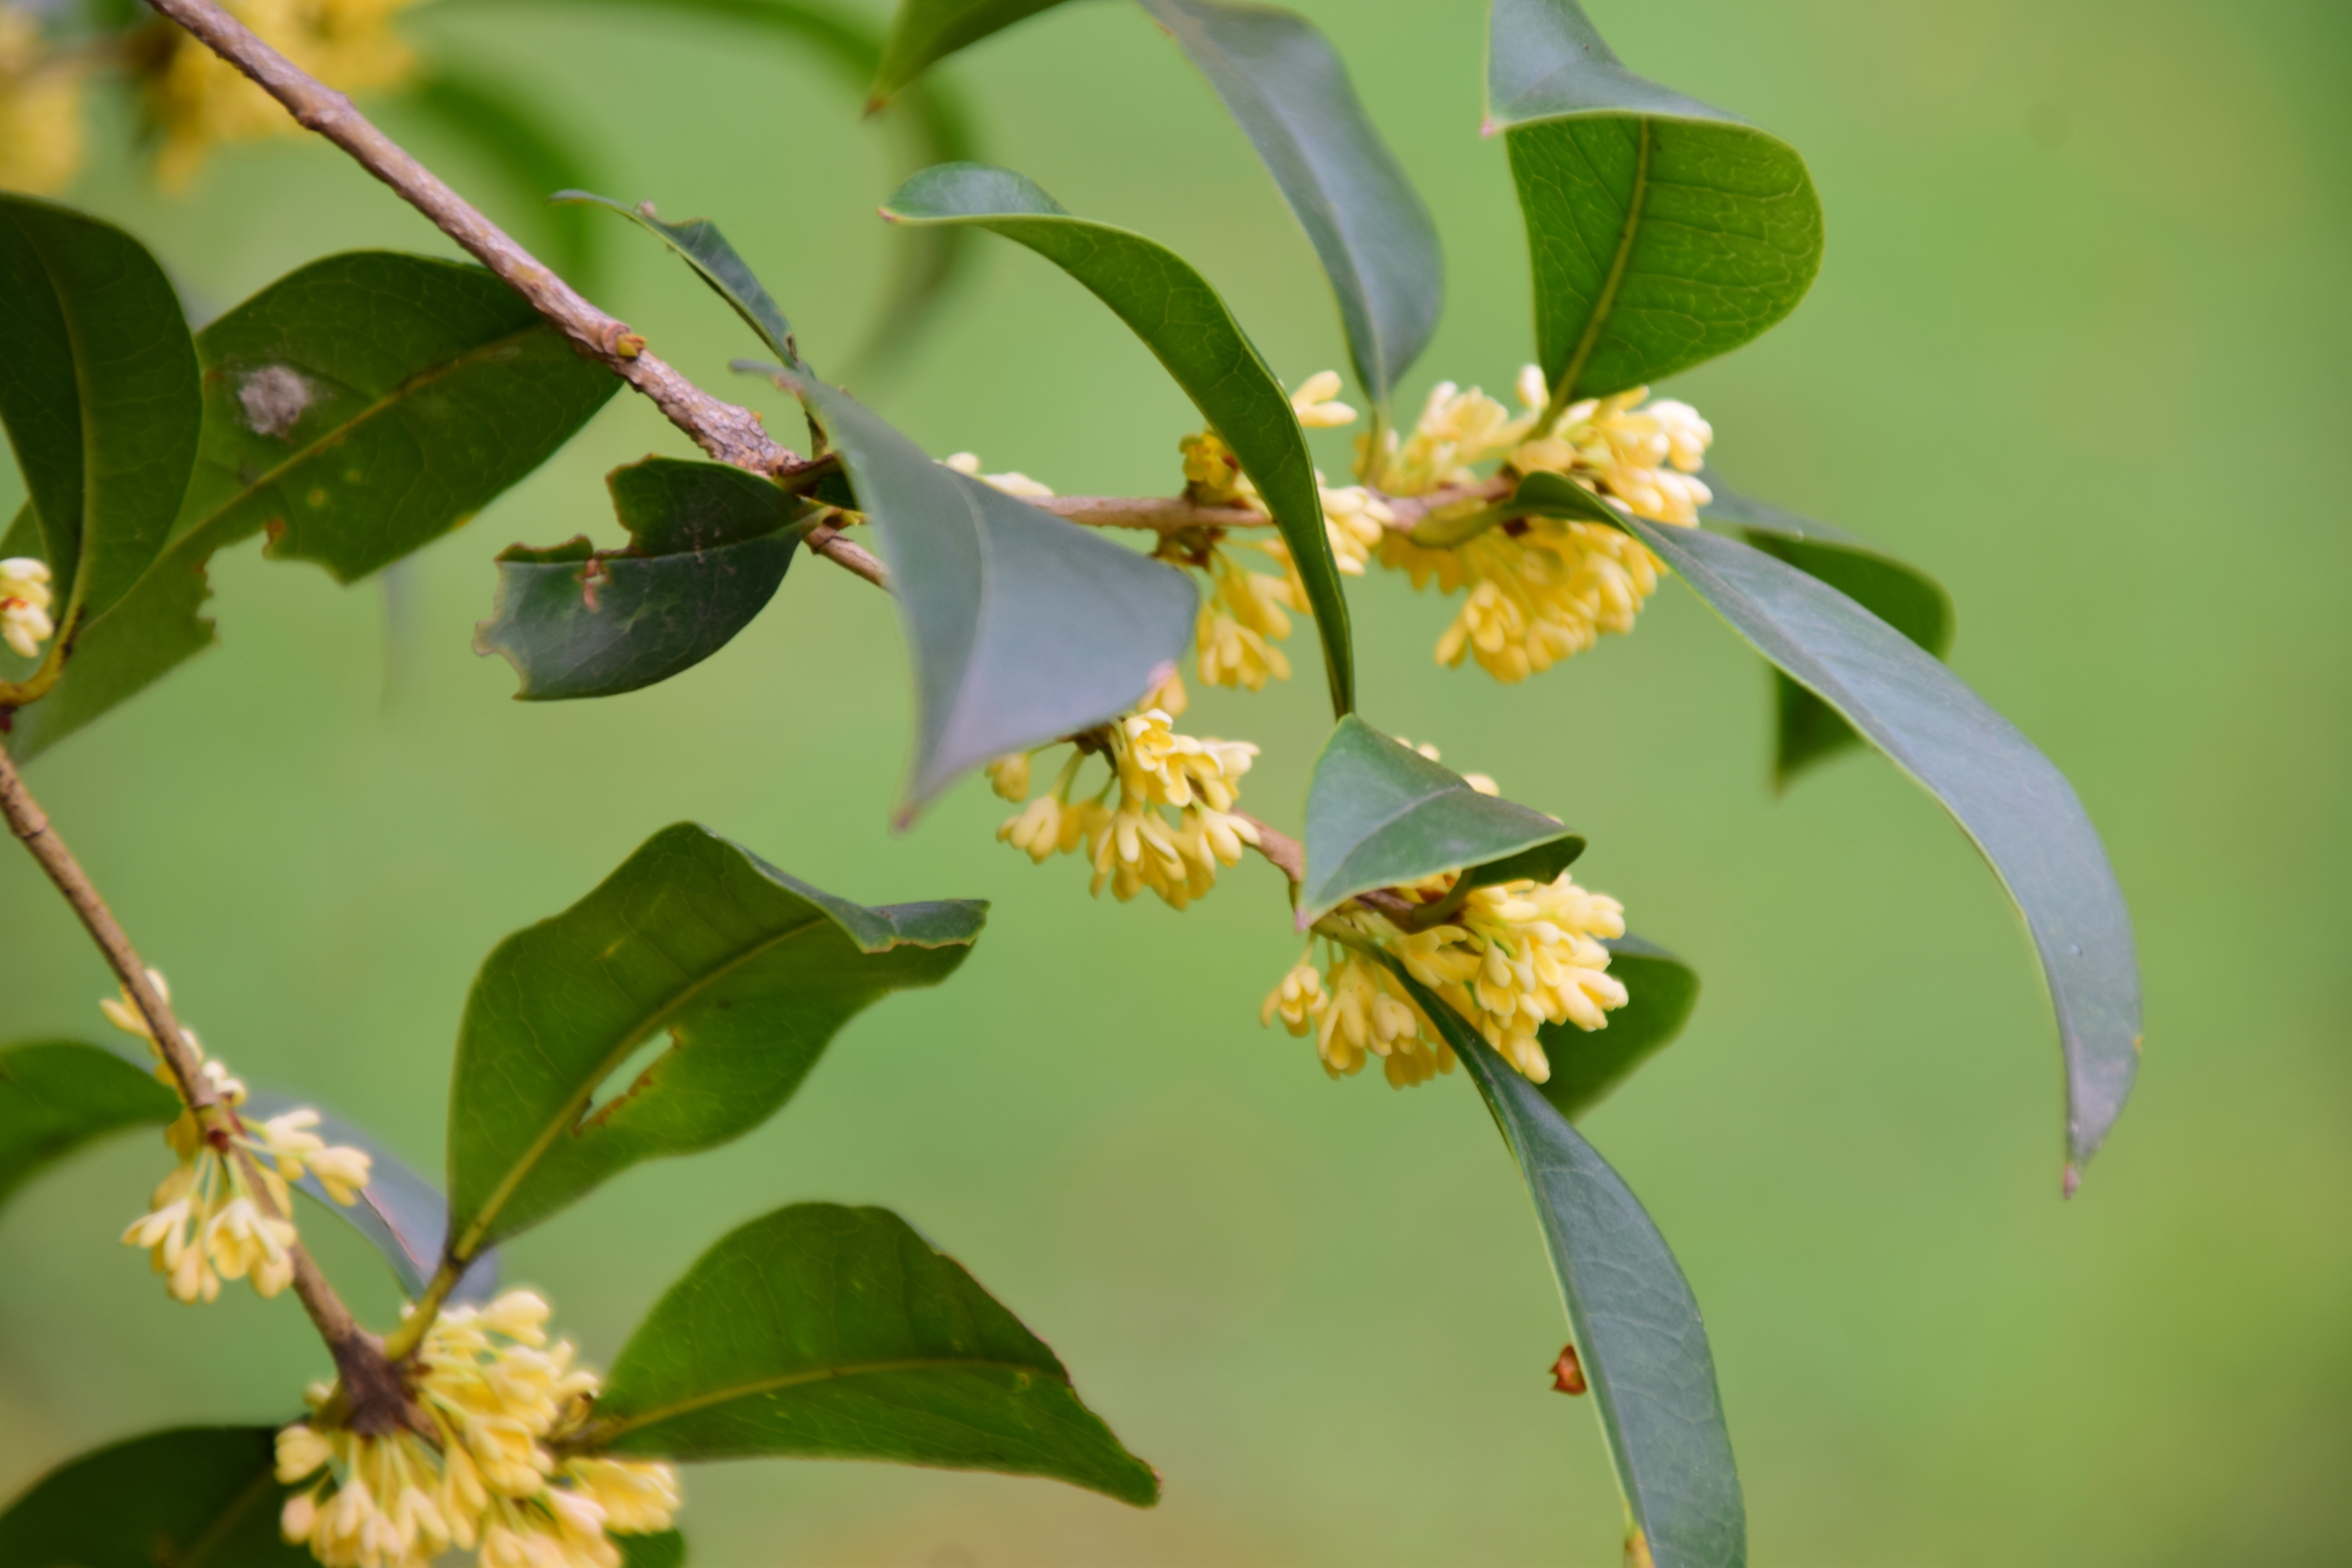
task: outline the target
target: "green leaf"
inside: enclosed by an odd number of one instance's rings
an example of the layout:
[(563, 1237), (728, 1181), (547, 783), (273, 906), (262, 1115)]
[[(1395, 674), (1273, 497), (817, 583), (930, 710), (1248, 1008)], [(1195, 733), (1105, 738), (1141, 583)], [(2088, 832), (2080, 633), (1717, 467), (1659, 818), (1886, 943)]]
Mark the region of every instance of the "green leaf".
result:
[(675, 1530), (650, 1534), (634, 1534), (616, 1537), (614, 1542), (621, 1550), (623, 1568), (684, 1568), (688, 1557), (685, 1538)]
[[(488, 1243), (534, 1225), (636, 1162), (710, 1148), (755, 1128), (790, 1099), (836, 1030), (888, 992), (939, 984), (962, 962), (984, 921), (985, 904), (955, 900), (866, 909), (804, 885), (694, 824), (677, 824), (651, 837), (595, 890), (562, 914), (509, 937), (491, 952), (470, 991), (461, 1026), (450, 1105), (451, 1259), (471, 1259)], [(591, 1114), (591, 1095), (637, 1051), (667, 1032), (672, 1044), (621, 1093)]]
[(1408, 884), (1444, 870), (1471, 868), (1460, 889), (1531, 876), (1549, 883), (1581, 853), (1585, 842), (1550, 816), (1474, 790), (1458, 775), (1351, 716), (1340, 720), (1317, 763), (1309, 787), (1305, 825), (1305, 871), (1298, 895), (1297, 923), (1302, 930), (1341, 901), (1371, 889)]
[(189, 482), (202, 421), (196, 355), (178, 298), (154, 258), (123, 231), (65, 207), (0, 192), (0, 415), (18, 459), (41, 531), (62, 626), (75, 612), (87, 624), (123, 598), (163, 547)]
[(650, 202), (635, 207), (582, 190), (564, 190), (551, 199), (562, 204), (593, 204), (618, 213), (662, 240), (689, 265), (786, 365), (800, 364), (791, 323), (737, 251), (710, 220), (699, 218), (672, 225), (657, 218)]
[(1805, 295), (1818, 271), (1823, 239), (1821, 205), (1801, 157), (1777, 138), (1626, 71), (1573, 0), (1495, 0), (1489, 42), (1487, 132), (1503, 130), (1528, 230), (1533, 275), (1539, 358), (1558, 410), (1573, 399), (1651, 383), (1748, 343), (1790, 311)]
[(1540, 516), (1576, 521), (1600, 522), (1622, 529), (1623, 518), (1591, 492), (1562, 474), (1539, 469), (1522, 478), (1510, 497), (1489, 507), (1451, 516), (1442, 511), (1424, 518), (1410, 531), (1412, 542), (1432, 548), (1454, 548), (1492, 528), (1515, 518)]
[(602, 248), (589, 213), (577, 206), (547, 205), (554, 192), (588, 185), (593, 177), (574, 152), (577, 141), (561, 130), (550, 127), (530, 106), (518, 100), (514, 86), (455, 73), (437, 62), (431, 73), (414, 85), (404, 101), (484, 159), (509, 184), (547, 230), (546, 259), (577, 289), (593, 291)]
[(888, 568), (915, 667), (918, 703), (915, 756), (898, 819), (902, 824), (959, 773), (994, 757), (1095, 726), (1127, 710), (1162, 679), (1192, 637), (1197, 593), (1181, 572), (939, 464), (848, 395), (813, 377), (787, 373), (782, 380), (802, 398), (837, 449)]
[(182, 1104), (176, 1094), (149, 1073), (102, 1047), (77, 1041), (51, 1040), (14, 1045), (0, 1050), (0, 1205), (41, 1169), (100, 1137), (132, 1127), (164, 1125), (178, 1117)]
[(26, 759), (126, 700), (215, 640), (211, 623), (199, 613), (209, 592), (205, 567), (215, 552), (268, 529), (273, 557), (314, 560), (348, 583), (448, 532), (533, 470), (591, 417), (621, 384), (491, 274), (478, 268), (395, 253), (355, 252), (318, 260), (279, 279), (208, 327), (197, 340), (205, 369), (205, 433), (201, 457), (169, 545), (133, 591), (112, 610), (84, 624), (58, 688), (19, 716), (11, 751)]
[(803, 1203), (770, 1214), (726, 1236), (670, 1289), (630, 1339), (608, 1375), (583, 1446), (613, 1452), (693, 1460), (783, 1456), (865, 1459), (1052, 1477), (1143, 1507), (1158, 1501), (1159, 1480), (1076, 1395), (1067, 1373), (1050, 1349), (955, 1263), (887, 1210)]
[[(1702, 514), (1706, 521), (1737, 525), (1748, 542), (1845, 594), (1940, 660), (1948, 655), (1954, 633), (1954, 614), (1948, 595), (1935, 579), (1846, 532), (1731, 491), (1711, 468), (1703, 477), (1716, 498)], [(1859, 743), (1860, 737), (1826, 704), (1777, 669), (1774, 673), (1778, 738), (1775, 763), (1775, 786), (1783, 790), (1806, 767)]]
[(2067, 1079), (2067, 1191), (2120, 1113), (2137, 1071), (2141, 1037), (2140, 986), (2129, 915), (2100, 838), (2068, 781), (2021, 732), (1913, 641), (1827, 584), (1738, 541), (1635, 519), (1627, 525), (1768, 660), (1830, 706), (1947, 808), (1988, 861), (2028, 924), (2056, 1013)]
[(535, 700), (612, 695), (664, 680), (713, 655), (766, 606), (781, 584), (803, 534), (790, 525), (814, 510), (755, 475), (722, 465), (654, 458), (615, 470), (607, 478), (616, 510), (633, 542), (625, 551), (595, 552), (584, 536), (545, 551), (515, 545), (499, 555), (499, 584), (494, 616), (477, 628), (475, 650), (506, 657), (522, 680), (518, 699)]
[(1072, 216), (1024, 175), (978, 163), (942, 165), (916, 174), (884, 205), (883, 216), (896, 223), (977, 225), (1034, 248), (1082, 282), (1137, 332), (1233, 451), (1265, 499), (1297, 563), (1323, 646), (1335, 714), (1344, 715), (1353, 708), (1353, 671), (1348, 611), (1322, 516), (1318, 489), (1296, 415), (1283, 389), (1213, 289), (1188, 263), (1151, 240), (1129, 231)]
[(1443, 298), (1443, 261), (1434, 220), (1365, 111), (1334, 48), (1311, 22), (1286, 10), (1213, 0), (1142, 0), (1145, 8), (1174, 38), (1208, 79), (1253, 143), (1314, 247), (1337, 296), (1358, 380), (1376, 404), (1385, 404), (1399, 376), (1424, 349), (1435, 326)]
[(1060, 4), (1063, 0), (901, 0), (892, 20), (869, 96), (869, 109), (877, 108), (940, 60), (1005, 27)]
[(1605, 1028), (1589, 1033), (1567, 1023), (1545, 1024), (1537, 1032), (1551, 1066), (1551, 1076), (1538, 1089), (1561, 1116), (1575, 1121), (1617, 1089), (1632, 1074), (1680, 1034), (1696, 1006), (1700, 987), (1697, 973), (1666, 950), (1631, 935), (1603, 943), (1612, 953), (1608, 972), (1627, 987), (1628, 1004), (1608, 1014)]
[(278, 1526), (287, 1490), (274, 1478), (274, 1429), (253, 1427), (182, 1427), (129, 1439), (79, 1457), (40, 1479), (0, 1516), (0, 1563), (24, 1568), (316, 1568), (307, 1549), (282, 1542)]

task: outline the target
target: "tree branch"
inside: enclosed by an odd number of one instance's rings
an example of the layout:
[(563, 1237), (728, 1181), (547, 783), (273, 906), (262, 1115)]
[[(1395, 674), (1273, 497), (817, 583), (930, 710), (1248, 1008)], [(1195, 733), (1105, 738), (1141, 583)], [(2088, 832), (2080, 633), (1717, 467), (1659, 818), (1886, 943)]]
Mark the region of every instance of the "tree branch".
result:
[[(1168, 498), (1133, 498), (1094, 496), (1061, 496), (1033, 499), (1031, 504), (1081, 525), (1152, 531), (1166, 536), (1197, 529), (1228, 530), (1275, 526), (1273, 517), (1254, 508), (1205, 506), (1181, 495)], [(1417, 497), (1400, 497), (1373, 492), (1393, 515), (1387, 527), (1391, 531), (1408, 532), (1433, 511), (1466, 500), (1490, 501), (1510, 493), (1511, 481), (1497, 478), (1471, 484), (1448, 487)]]

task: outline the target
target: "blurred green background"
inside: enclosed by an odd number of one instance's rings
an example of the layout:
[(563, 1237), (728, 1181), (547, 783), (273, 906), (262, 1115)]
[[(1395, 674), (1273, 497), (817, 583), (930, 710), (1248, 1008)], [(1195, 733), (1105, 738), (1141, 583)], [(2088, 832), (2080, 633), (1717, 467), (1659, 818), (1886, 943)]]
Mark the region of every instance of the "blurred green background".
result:
[[(1707, 989), (1690, 1033), (1585, 1126), (1674, 1241), (1709, 1320), (1761, 1563), (2329, 1563), (2352, 1560), (2352, 964), (2343, 957), (2352, 762), (2352, 544), (2340, 499), (2352, 158), (2343, 89), (2352, 13), (2326, 1), (1593, 0), (1592, 14), (1635, 67), (1775, 128), (1808, 155), (1830, 214), (1828, 261), (1808, 304), (1759, 344), (1680, 380), (1741, 486), (1864, 533), (1941, 574), (1960, 606), (1956, 667), (2067, 769), (2105, 832), (2142, 939), (2149, 1042), (2137, 1097), (2076, 1201), (2061, 1204), (2057, 1054), (2025, 942), (1993, 882), (1939, 811), (1875, 758), (1852, 757), (1771, 798), (1765, 672), (1693, 596), (1667, 584), (1636, 633), (1515, 689), (1430, 662), (1447, 607), (1379, 575), (1355, 592), (1365, 711), (1590, 834), (1580, 874), (1702, 969)], [(1076, 864), (1035, 868), (990, 838), (1003, 805), (968, 783), (905, 837), (885, 823), (907, 751), (908, 673), (887, 601), (842, 573), (803, 563), (749, 633), (687, 677), (618, 700), (521, 707), (505, 665), (469, 653), (500, 545), (614, 532), (599, 476), (681, 438), (626, 395), (537, 477), (407, 572), (396, 600), (240, 549), (215, 567), (222, 647), (34, 768), (29, 778), (208, 1044), (249, 1078), (308, 1089), (436, 1170), (454, 1026), (475, 963), (499, 937), (576, 899), (655, 827), (689, 816), (861, 901), (957, 895), (995, 900), (990, 933), (956, 982), (866, 1014), (777, 1121), (715, 1155), (644, 1168), (508, 1248), (509, 1278), (543, 1287), (592, 1361), (607, 1361), (663, 1286), (727, 1227), (793, 1199), (871, 1201), (905, 1213), (1056, 1345), (1089, 1402), (1167, 1476), (1164, 1506), (1142, 1513), (1055, 1484), (863, 1466), (766, 1463), (691, 1470), (687, 1523), (701, 1564), (1612, 1563), (1619, 1510), (1590, 1409), (1549, 1392), (1560, 1315), (1517, 1178), (1468, 1087), (1331, 1083), (1255, 1009), (1294, 955), (1274, 875), (1250, 864), (1192, 912), (1088, 902)], [(839, 79), (727, 25), (596, 6), (441, 5), (410, 29), (572, 127), (610, 193), (721, 219), (826, 363), (843, 360), (874, 303), (891, 167)], [(1164, 237), (1216, 279), (1286, 380), (1344, 360), (1312, 255), (1213, 97), (1138, 12), (1090, 4), (1030, 22), (955, 63), (993, 156), (1072, 206)], [(176, 1308), (115, 1237), (163, 1167), (143, 1136), (72, 1161), (0, 1216), (0, 1493), (85, 1446), (176, 1421), (278, 1418), (325, 1364), (289, 1300)], [(1077, 490), (1168, 490), (1190, 408), (1113, 318), (1034, 256), (990, 240), (946, 324), (898, 374), (856, 388), (921, 440)], [(1524, 264), (1502, 149), (1478, 139), (1484, 8), (1473, 0), (1309, 0), (1442, 223), (1452, 279), (1444, 328), (1413, 378), (1507, 385), (1529, 344)], [(290, 142), (230, 152), (186, 197), (162, 198), (119, 151), (70, 195), (140, 233), (210, 314), (317, 253), (366, 245), (443, 251), (437, 235), (326, 147)], [(0, 856), (0, 1032), (91, 1032), (105, 971), (24, 857)], [(750, 342), (687, 275), (615, 223), (600, 297), (681, 367), (787, 418), (782, 399), (723, 370)], [(1279, 692), (1199, 698), (1187, 729), (1263, 743), (1246, 804), (1291, 827), (1327, 718), (1309, 647)], [(528, 239), (546, 231), (488, 171), (385, 104), (383, 120)], [(379, 1319), (394, 1299), (362, 1249), (314, 1224), (331, 1265)]]

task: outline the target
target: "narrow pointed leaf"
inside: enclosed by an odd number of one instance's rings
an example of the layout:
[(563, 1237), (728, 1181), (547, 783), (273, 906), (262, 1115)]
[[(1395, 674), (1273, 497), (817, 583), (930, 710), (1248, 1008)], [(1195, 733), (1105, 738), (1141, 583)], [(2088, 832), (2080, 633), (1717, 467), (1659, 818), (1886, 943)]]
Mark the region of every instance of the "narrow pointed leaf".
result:
[(1325, 655), (1335, 715), (1353, 708), (1353, 669), (1347, 606), (1321, 512), (1319, 491), (1298, 421), (1282, 387), (1214, 289), (1183, 259), (1141, 235), (1074, 217), (1024, 175), (985, 165), (964, 163), (929, 169), (908, 180), (882, 209), (886, 218), (908, 224), (974, 224), (1029, 247), (1072, 274), (1136, 331), (1238, 458), (1274, 516), (1304, 582)]
[(593, 176), (575, 153), (576, 139), (542, 121), (534, 108), (518, 100), (509, 83), (493, 84), (438, 67), (413, 87), (404, 101), (412, 111), (425, 116), (480, 156), (508, 183), (518, 204), (531, 213), (524, 221), (542, 224), (551, 240), (543, 253), (553, 267), (573, 287), (593, 294), (603, 248), (590, 213), (576, 205), (548, 204), (554, 192), (588, 185)]
[(74, 1040), (26, 1042), (0, 1049), (0, 1205), (41, 1169), (100, 1137), (138, 1126), (163, 1126), (179, 1116), (179, 1096), (147, 1072), (102, 1047)]
[(878, 107), (939, 61), (1023, 19), (1056, 5), (1063, 0), (898, 0), (869, 96), (869, 107)]
[[(984, 921), (985, 905), (960, 900), (864, 908), (803, 884), (693, 824), (679, 824), (654, 836), (593, 892), (563, 913), (509, 937), (490, 953), (469, 994), (461, 1026), (450, 1108), (451, 1258), (461, 1260), (551, 1215), (633, 1163), (712, 1147), (750, 1131), (782, 1107), (843, 1024), (889, 992), (939, 984), (962, 962)], [(621, 1092), (590, 1113), (594, 1091), (642, 1046), (667, 1034), (672, 1044)]]
[(28, 758), (129, 698), (214, 641), (205, 567), (214, 552), (268, 530), (272, 557), (314, 561), (348, 584), (457, 528), (562, 446), (622, 384), (614, 375), (574, 353), (567, 339), (494, 276), (478, 268), (397, 253), (353, 252), (316, 261), (283, 278), (207, 327), (197, 340), (204, 367), (205, 428), (201, 457), (168, 545), (129, 596), (83, 626), (58, 687), (19, 716), (11, 752)]
[(1076, 1396), (1066, 1371), (1048, 1348), (966, 1272), (889, 1211), (805, 1203), (781, 1209), (730, 1233), (671, 1288), (628, 1342), (606, 1378), (584, 1446), (613, 1453), (702, 1460), (772, 1456), (865, 1459), (1052, 1477), (1143, 1507), (1158, 1501), (1158, 1479)]
[(138, 242), (116, 227), (50, 203), (0, 191), (0, 416), (16, 451), (44, 542), (38, 553), (50, 566), (59, 625), (75, 609), (85, 622), (102, 615), (124, 596), (163, 548), (188, 484), (203, 418), (196, 354), (179, 300), (158, 264)]
[(1458, 775), (1349, 715), (1339, 721), (1317, 763), (1309, 787), (1305, 826), (1305, 873), (1298, 897), (1299, 929), (1350, 897), (1373, 889), (1410, 883), (1448, 869), (1471, 868), (1470, 886), (1528, 877), (1549, 882), (1581, 852), (1585, 842), (1550, 816), (1474, 790)]
[[(1941, 660), (1948, 657), (1954, 635), (1954, 613), (1948, 595), (1934, 578), (1844, 531), (1734, 492), (1710, 469), (1704, 477), (1715, 498), (1703, 515), (1709, 522), (1736, 525), (1749, 543), (1839, 590)], [(1861, 742), (1859, 735), (1831, 708), (1784, 674), (1774, 671), (1777, 727), (1775, 783), (1783, 789), (1804, 769)]]
[(785, 575), (802, 533), (791, 525), (814, 510), (766, 479), (724, 465), (653, 458), (615, 470), (608, 477), (616, 511), (633, 541), (624, 551), (595, 552), (584, 537), (545, 551), (516, 545), (498, 556), (499, 581), (495, 616), (477, 627), (476, 651), (505, 657), (521, 678), (520, 700), (538, 700), (618, 694), (666, 679), (715, 654), (768, 605)]
[(1612, 952), (1609, 973), (1627, 987), (1628, 1004), (1607, 1014), (1606, 1028), (1587, 1032), (1567, 1023), (1545, 1024), (1537, 1032), (1551, 1067), (1550, 1077), (1539, 1087), (1543, 1095), (1561, 1115), (1573, 1122), (1607, 1098), (1643, 1065), (1678, 1037), (1696, 1007), (1700, 986), (1696, 972), (1666, 950), (1631, 935), (1603, 943)]
[(1727, 114), (1630, 73), (1572, 0), (1495, 0), (1490, 30), (1487, 131), (1503, 131), (1528, 235), (1540, 360), (1556, 404), (1653, 382), (1749, 342), (1796, 307), (1817, 275), (1822, 245), (1822, 208), (1802, 159), (1788, 144)]
[(698, 218), (674, 224), (659, 220), (649, 203), (635, 207), (588, 192), (568, 189), (552, 197), (557, 203), (598, 205), (620, 214), (661, 239), (691, 267), (784, 363), (796, 366), (800, 362), (790, 321), (736, 250), (711, 220)]
[(912, 654), (918, 701), (915, 754), (899, 818), (902, 823), (961, 773), (997, 756), (1097, 725), (1129, 709), (1162, 679), (1192, 637), (1197, 594), (1181, 572), (939, 464), (848, 395), (814, 378), (789, 374), (783, 378), (828, 433), (878, 541)]
[(1144, 7), (1174, 38), (1209, 81), (1251, 141), (1316, 250), (1336, 294), (1359, 382), (1376, 404), (1385, 404), (1397, 380), (1426, 346), (1442, 307), (1444, 268), (1435, 222), (1359, 100), (1338, 53), (1314, 24), (1288, 11), (1222, 0), (1143, 0)]
[(1531, 1083), (1507, 1065), (1463, 1018), (1391, 960), (1384, 961), (1445, 1037), (1476, 1082), (1528, 1187), (1633, 1529), (1641, 1533), (1647, 1561), (1657, 1568), (1739, 1568), (1746, 1561), (1744, 1505), (1704, 1324), (1689, 1285), (1654, 1223), (1622, 1180)]
[(2137, 1068), (2142, 1026), (2139, 978), (2129, 915), (2103, 845), (2070, 783), (2021, 733), (1916, 643), (1831, 586), (1750, 546), (1717, 535), (1635, 520), (1628, 525), (1768, 660), (1828, 705), (1946, 807), (1988, 861), (2026, 921), (2053, 1003), (2066, 1067), (2068, 1190), (2121, 1111)]
[(287, 1491), (274, 1478), (274, 1430), (268, 1426), (177, 1428), (132, 1438), (77, 1458), (41, 1478), (0, 1515), (0, 1562), (19, 1568), (316, 1568), (308, 1549), (283, 1542), (278, 1527)]

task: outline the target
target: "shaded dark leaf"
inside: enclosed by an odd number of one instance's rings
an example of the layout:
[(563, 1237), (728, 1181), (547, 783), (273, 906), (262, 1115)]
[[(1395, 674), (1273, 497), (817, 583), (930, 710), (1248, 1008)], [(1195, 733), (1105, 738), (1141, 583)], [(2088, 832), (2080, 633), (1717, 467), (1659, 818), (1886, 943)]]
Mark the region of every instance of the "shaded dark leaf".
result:
[(131, 1127), (165, 1125), (181, 1113), (180, 1097), (151, 1073), (101, 1047), (77, 1040), (27, 1042), (0, 1049), (0, 1205), (40, 1170), (94, 1140)]
[(1628, 1004), (1607, 1014), (1607, 1027), (1587, 1032), (1567, 1023), (1545, 1024), (1537, 1032), (1552, 1070), (1539, 1090), (1561, 1115), (1574, 1121), (1602, 1101), (1650, 1058), (1678, 1037), (1695, 1009), (1701, 985), (1695, 971), (1666, 950), (1631, 935), (1603, 943), (1612, 952), (1609, 973), (1627, 987)]
[(676, 1530), (651, 1534), (633, 1534), (614, 1538), (622, 1552), (623, 1568), (685, 1568), (688, 1556), (685, 1538)]
[(47, 1474), (0, 1515), (0, 1563), (22, 1568), (316, 1568), (309, 1551), (282, 1542), (278, 1523), (287, 1491), (274, 1478), (274, 1430), (265, 1427), (182, 1427), (126, 1440), (79, 1457)]

